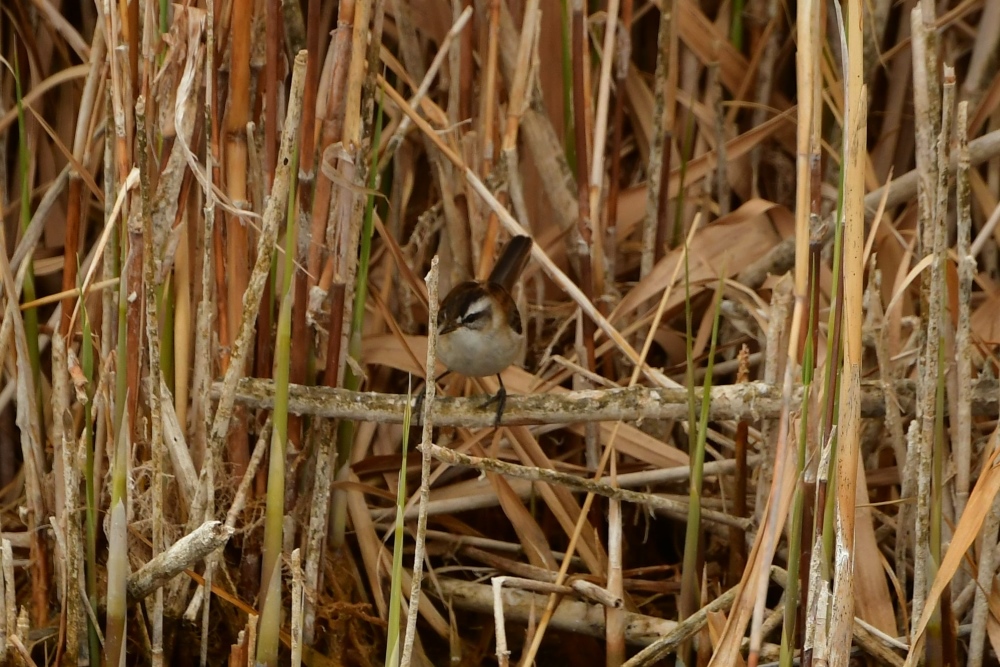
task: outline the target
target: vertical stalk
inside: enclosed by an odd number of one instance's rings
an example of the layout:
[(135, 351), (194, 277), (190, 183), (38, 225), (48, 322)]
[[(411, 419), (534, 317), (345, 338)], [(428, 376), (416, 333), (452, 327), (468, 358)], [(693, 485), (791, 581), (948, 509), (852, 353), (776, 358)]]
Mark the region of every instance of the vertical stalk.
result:
[[(604, 297), (614, 283), (614, 273), (607, 270), (609, 256), (614, 253), (613, 233), (609, 233), (611, 210), (616, 203), (609, 195), (603, 219), (600, 212), (600, 196), (605, 174), (605, 150), (611, 71), (616, 56), (622, 59), (618, 64), (618, 82), (624, 83), (630, 56), (626, 46), (624, 54), (613, 47), (617, 44), (619, 0), (610, 0), (606, 16), (594, 134), (594, 146), (590, 179), (588, 209), (596, 212), (597, 227), (592, 264), (592, 288), (604, 315), (610, 305)], [(623, 595), (623, 521), (621, 501), (614, 498), (609, 501), (608, 518), (608, 567), (607, 588), (614, 595)], [(626, 658), (625, 635), (625, 620), (623, 610), (608, 610), (606, 616), (606, 667), (619, 667)], [(614, 124), (615, 137), (620, 143), (622, 99), (625, 91), (622, 85), (616, 98)], [(612, 453), (609, 464), (612, 485), (618, 485), (618, 453)], [(613, 371), (612, 357), (605, 357), (606, 367)], [(624, 32), (627, 45), (629, 27), (626, 22)], [(631, 20), (631, 5), (626, 10)], [(615, 151), (621, 146), (613, 145)]]
[[(150, 177), (149, 153), (147, 149), (146, 96), (141, 94), (136, 103), (137, 137), (140, 175), (141, 217), (143, 245), (143, 279), (146, 314), (145, 323), (148, 354), (148, 397), (150, 432), (151, 470), (152, 554), (155, 559), (164, 549), (164, 496), (163, 492), (164, 446), (162, 439), (161, 389), (162, 383), (158, 306), (162, 300), (163, 286), (160, 280), (162, 262), (159, 254), (161, 250), (153, 243), (156, 236), (153, 226)], [(163, 665), (163, 589), (159, 588), (154, 594), (151, 616), (153, 665)], [(127, 448), (120, 463), (126, 463)]]
[(808, 605), (807, 589), (800, 590), (800, 574), (809, 568), (802, 568), (803, 527), (808, 500), (804, 481), (808, 438), (809, 409), (815, 360), (814, 349), (814, 329), (818, 314), (818, 299), (814, 297), (819, 293), (818, 277), (819, 263), (812, 265), (810, 287), (814, 298), (810, 300), (809, 318), (802, 360), (803, 391), (798, 439), (797, 465), (797, 480), (790, 521), (789, 536), (788, 576), (785, 591), (785, 607), (781, 638), (780, 661), (781, 667), (791, 667), (796, 646), (800, 613)]
[[(342, 176), (354, 186), (368, 185), (371, 191), (376, 181), (369, 182), (366, 176), (369, 170), (365, 163), (363, 150), (367, 131), (371, 131), (374, 76), (374, 69), (379, 61), (383, 5), (366, 0), (356, 6), (351, 35), (342, 131), (342, 141), (348, 148), (348, 156), (341, 160)], [(370, 252), (371, 229), (364, 231), (365, 220), (375, 203), (370, 197), (361, 199), (353, 188), (343, 188), (338, 192), (343, 228), (337, 231), (342, 243), (338, 260), (338, 276), (349, 289), (367, 290), (367, 258), (362, 266), (356, 248), (360, 245), (362, 254)], [(339, 425), (338, 434), (336, 479), (341, 480), (349, 473), (354, 435), (353, 423), (344, 421)], [(343, 545), (346, 531), (347, 494), (338, 489), (333, 496), (331, 543), (338, 548)], [(360, 330), (361, 316), (351, 309), (351, 328), (347, 333), (347, 354), (360, 361)], [(354, 376), (349, 367), (344, 367), (344, 388), (359, 387), (360, 379)], [(364, 306), (365, 298), (360, 299), (351, 291), (352, 299), (345, 298), (345, 304)], [(374, 174), (371, 178), (377, 178), (377, 150), (372, 149)], [(378, 146), (378, 139), (370, 145)]]
[[(329, 91), (321, 109), (317, 109), (318, 121), (320, 128), (320, 143), (317, 150), (321, 156), (328, 147), (342, 140), (345, 109), (345, 98), (349, 65), (352, 28), (355, 21), (356, 6), (354, 0), (341, 0), (338, 6), (338, 27), (333, 36), (328, 62), (332, 62)], [(327, 230), (333, 185), (331, 179), (321, 170), (319, 174), (311, 209), (310, 237), (316, 241), (309, 246), (307, 269), (310, 281), (315, 280), (322, 270), (322, 241), (332, 230)], [(331, 311), (331, 320), (344, 316), (340, 311)], [(336, 380), (325, 380), (329, 386), (336, 386)], [(344, 284), (343, 276), (337, 275), (337, 282)], [(339, 366), (342, 361), (338, 358), (334, 362)]]
[[(756, 580), (748, 583), (753, 591), (749, 663), (756, 664), (759, 658), (766, 592), (769, 577), (765, 567), (769, 566), (777, 547), (777, 534), (784, 524), (794, 489), (784, 485), (795, 478), (789, 469), (793, 462), (790, 449), (793, 436), (791, 429), (791, 406), (789, 400), (802, 355), (801, 338), (806, 324), (809, 275), (809, 240), (812, 169), (811, 157), (821, 121), (821, 110), (816, 107), (816, 98), (807, 92), (799, 99), (796, 144), (796, 173), (794, 305), (782, 382), (782, 405), (778, 423), (774, 470), (765, 522), (758, 536), (757, 545), (761, 552), (752, 566)], [(797, 24), (796, 81), (798, 91), (812, 91), (818, 88), (818, 55), (821, 50), (818, 25), (819, 10), (815, 0), (804, 0), (798, 5)], [(730, 656), (737, 650), (738, 637), (743, 631), (747, 612), (741, 612), (739, 624), (730, 623), (723, 640)]]
[[(609, 220), (614, 203), (609, 196), (603, 219), (600, 212), (600, 196), (605, 174), (605, 149), (611, 70), (616, 55), (624, 59), (618, 63), (619, 82), (623, 82), (627, 72), (629, 52), (621, 53), (614, 48), (617, 41), (619, 0), (610, 0), (606, 17), (594, 135), (594, 146), (589, 190), (590, 202), (588, 208), (598, 213), (592, 265), (592, 288), (605, 315), (610, 305), (604, 297), (614, 283), (614, 274), (606, 270), (608, 256), (616, 250), (612, 235), (608, 233)], [(608, 509), (608, 567), (607, 588), (614, 595), (623, 596), (623, 521), (621, 500), (611, 498)], [(606, 616), (606, 667), (619, 667), (626, 659), (625, 632), (625, 619), (623, 611), (608, 609)], [(622, 98), (625, 90), (623, 85), (616, 99), (615, 138), (620, 141)], [(613, 453), (610, 458), (611, 485), (618, 485), (618, 453)], [(607, 368), (613, 371), (613, 363), (610, 356), (605, 358)], [(625, 32), (627, 43), (628, 27), (626, 23)]]
[[(31, 559), (31, 617), (35, 624), (42, 624), (48, 616), (48, 565), (47, 546), (39, 530), (45, 511), (38, 492), (38, 480), (46, 472), (26, 463), (29, 458), (39, 462), (33, 442), (40, 445), (44, 438), (44, 416), (38, 317), (36, 308), (30, 308), (23, 315), (27, 363), (30, 367), (31, 383), (29, 392), (34, 394), (33, 398), (27, 401), (28, 409), (37, 411), (30, 419), (32, 434), (22, 433), (22, 455), (25, 461), (29, 517), (27, 527), (31, 535), (30, 555)], [(20, 206), (19, 210), (22, 233), (27, 229), (31, 219), (31, 176), (28, 135), (21, 86), (21, 78), (15, 49), (14, 77), (18, 124), (18, 148), (21, 188)], [(25, 257), (26, 267), (22, 290), (23, 298), (27, 301), (35, 300), (34, 267), (31, 258)], [(17, 299), (16, 294), (11, 293), (8, 298)], [(24, 365), (19, 365), (19, 372), (24, 372)], [(19, 354), (24, 354), (25, 350), (18, 350)]]
[[(970, 242), (972, 221), (971, 208), (970, 159), (968, 145), (968, 101), (959, 103), (956, 122), (957, 156), (957, 170), (956, 179), (958, 219), (957, 226), (957, 247), (959, 282), (959, 309), (956, 339), (959, 409), (955, 448), (956, 466), (956, 517), (963, 518), (969, 492), (972, 437), (971, 393), (972, 351), (970, 344), (970, 304), (976, 261), (971, 253)], [(983, 526), (974, 606), (972, 613), (972, 627), (969, 640), (967, 667), (982, 667), (986, 635), (989, 612), (989, 599), (996, 569), (997, 534), (1000, 523), (1000, 499), (995, 498)]]
[(677, 69), (676, 61), (677, 55), (675, 16), (676, 5), (675, 0), (665, 0), (662, 6), (657, 42), (657, 60), (654, 82), (655, 99), (654, 112), (654, 134), (651, 146), (647, 173), (650, 175), (645, 219), (642, 236), (642, 253), (640, 267), (640, 276), (646, 276), (651, 270), (662, 249), (656, 247), (658, 223), (665, 215), (667, 209), (671, 146), (675, 116), (674, 106)]
[[(316, 103), (319, 86), (320, 66), (320, 41), (321, 25), (319, 0), (308, 0), (306, 45), (307, 55), (303, 109), (296, 215), (312, 210), (314, 189), (316, 181), (315, 157), (316, 151)], [(325, 518), (329, 499), (328, 490), (314, 487), (309, 530), (305, 540), (304, 557), (304, 585), (311, 591), (317, 590), (319, 583), (319, 562), (324, 551), (313, 529), (313, 519)], [(293, 315), (293, 337), (298, 330), (306, 332), (295, 339), (304, 341), (299, 353), (309, 348), (305, 314), (308, 291), (317, 284), (312, 274), (300, 276), (296, 286), (298, 290)], [(329, 435), (327, 422), (318, 426), (320, 443), (316, 453), (316, 485), (329, 484), (328, 476), (319, 474), (328, 470)], [(314, 637), (315, 602), (311, 595), (303, 600), (303, 638), (306, 645), (311, 645)], [(308, 269), (313, 247), (321, 248), (321, 239), (314, 237), (315, 230), (310, 225), (300, 231), (306, 247), (299, 249), (299, 262)]]
[[(936, 146), (937, 178), (930, 252), (935, 258), (931, 268), (928, 320), (935, 324), (936, 341), (932, 341), (936, 354), (934, 360), (930, 357), (932, 328), (928, 326), (928, 372), (926, 379), (934, 379), (933, 438), (931, 465), (930, 549), (932, 576), (936, 577), (943, 555), (942, 548), (944, 524), (943, 506), (946, 481), (944, 460), (949, 451), (944, 424), (945, 396), (945, 320), (948, 290), (945, 277), (947, 256), (947, 225), (945, 211), (947, 205), (950, 167), (950, 146), (954, 104), (955, 74), (953, 67), (944, 66), (940, 108), (941, 116)], [(952, 624), (950, 585), (944, 588), (929, 631), (928, 651), (940, 652), (941, 664), (954, 665), (956, 645)]]
[(568, 165), (570, 169), (575, 169), (576, 163), (576, 144), (573, 138), (575, 134), (573, 104), (573, 52), (573, 36), (570, 3), (574, 0), (561, 0), (560, 6), (561, 16), (561, 51), (563, 116), (565, 151)]
[(730, 41), (736, 50), (742, 52), (744, 33), (743, 15), (744, 7), (744, 0), (733, 0), (731, 10), (730, 35)]
[[(705, 376), (703, 381), (700, 411), (696, 422), (693, 413), (689, 415), (689, 441), (693, 445), (689, 455), (691, 459), (691, 474), (689, 480), (689, 509), (686, 530), (682, 574), (680, 614), (682, 620), (694, 614), (701, 606), (699, 583), (700, 583), (702, 542), (701, 521), (701, 504), (704, 462), (708, 428), (710, 400), (721, 310), (721, 300), (725, 290), (725, 279), (726, 271), (723, 267), (713, 303), (713, 326)], [(690, 412), (694, 412), (693, 373), (693, 361), (690, 349), (690, 334), (687, 343), (689, 349), (688, 353)], [(686, 664), (690, 664), (690, 650), (685, 650), (682, 655)], [(688, 294), (686, 309), (690, 314), (690, 298)], [(691, 318), (689, 313), (687, 318), (690, 327)], [(690, 282), (686, 276), (685, 282), (688, 287)], [(685, 263), (689, 253), (685, 252)]]
[[(940, 120), (940, 92), (933, 3), (922, 0), (911, 12), (913, 64), (913, 79), (917, 170), (919, 175), (917, 199), (918, 207), (918, 254), (922, 257), (933, 252), (935, 220), (939, 203), (937, 199), (938, 162), (935, 148)], [(931, 280), (921, 281), (920, 307), (924, 340), (918, 364), (919, 373), (916, 414), (919, 455), (913, 579), (912, 617), (914, 625), (922, 615), (929, 582), (933, 580), (933, 573), (927, 569), (932, 566), (924, 556), (926, 549), (930, 548), (929, 540), (930, 500), (932, 492), (932, 467), (938, 355), (939, 322), (935, 317), (931, 291), (935, 284), (933, 275)], [(932, 627), (931, 638), (936, 634)]]
[(956, 249), (959, 275), (957, 324), (955, 337), (958, 407), (957, 423), (955, 427), (956, 491), (956, 519), (961, 517), (968, 499), (971, 478), (972, 436), (971, 396), (972, 392), (971, 297), (976, 264), (975, 258), (970, 256), (971, 218), (971, 189), (969, 169), (968, 136), (968, 102), (962, 101), (958, 106), (955, 134), (958, 146), (956, 182), (957, 198), (957, 236)]
[[(393, 551), (390, 592), (390, 600), (388, 608), (388, 628), (387, 632), (385, 662), (386, 667), (398, 667), (400, 663), (400, 625), (402, 605), (403, 565), (405, 526), (404, 520), (407, 494), (407, 458), (409, 446), (409, 436), (412, 416), (410, 400), (404, 406), (401, 449), (401, 463), (397, 485), (396, 512), (394, 531)], [(409, 390), (407, 396), (412, 395)]]
[(626, 83), (631, 62), (631, 27), (633, 11), (633, 0), (623, 0), (621, 12), (620, 29), (615, 29), (620, 41), (617, 50), (621, 57), (615, 69), (616, 89), (612, 123), (613, 135), (611, 145), (608, 193), (606, 209), (607, 218), (604, 230), (605, 282), (606, 287), (615, 285), (617, 252), (616, 233), (621, 174), (621, 150), (623, 138), (624, 114)]
[[(296, 260), (297, 222), (294, 216), (299, 137), (306, 59), (306, 52), (300, 52), (295, 58), (288, 104), (273, 186), (265, 215), (265, 231), (258, 246), (259, 257), (253, 272), (251, 286), (259, 290), (271, 256), (271, 249), (278, 220), (282, 217), (282, 202), (287, 223), (286, 230), (282, 293), (277, 335), (275, 382), (275, 404), (266, 498), (264, 546), (260, 593), (262, 611), (259, 622), (256, 661), (272, 667), (277, 664), (281, 615), (281, 562), (285, 497), (285, 448), (287, 443), (288, 391), (290, 360), (291, 313), (293, 294), (292, 284), (296, 278)], [(241, 324), (239, 339), (245, 345), (249, 342), (250, 328), (248, 319)], [(243, 358), (234, 354), (234, 360), (243, 364)], [(256, 291), (255, 299), (260, 299), (260, 291)], [(227, 373), (227, 381), (236, 374)]]
[[(588, 183), (589, 159), (587, 128), (589, 101), (585, 75), (589, 64), (586, 36), (584, 0), (573, 0), (572, 20), (574, 138), (576, 149), (576, 174), (579, 215), (577, 226), (579, 240), (575, 243), (578, 256), (579, 284), (589, 301), (594, 302), (594, 291), (592, 247), (593, 226)], [(595, 326), (590, 318), (580, 318), (578, 347), (582, 348), (584, 367), (592, 372), (596, 364), (594, 341)], [(590, 422), (585, 429), (586, 464), (592, 470), (600, 459), (597, 441), (596, 426)], [(589, 383), (581, 378), (580, 382), (585, 388)]]
[[(288, 440), (288, 402), (291, 344), (292, 285), (296, 279), (295, 265), (297, 229), (294, 200), (294, 188), (289, 188), (289, 194), (282, 290), (276, 338), (275, 383), (275, 408), (273, 414), (273, 428), (269, 461), (261, 583), (262, 608), (258, 633), (257, 662), (270, 666), (277, 665), (281, 609), (281, 561), (285, 499), (285, 451)], [(297, 150), (290, 169), (293, 180), (297, 170)]]
[[(360, 242), (360, 249), (350, 333), (348, 353), (352, 359), (361, 360), (361, 334), (364, 321), (364, 310), (368, 292), (368, 275), (371, 253), (371, 242), (374, 226), (374, 191), (377, 185), (377, 150), (373, 150), (371, 155), (372, 163), (369, 175), (368, 187), (370, 192), (365, 205)], [(354, 423), (344, 419), (339, 425), (337, 462), (340, 470), (348, 470), (351, 459), (351, 451), (354, 435)], [(342, 545), (346, 529), (346, 512), (334, 514), (333, 540), (335, 544)], [(360, 386), (360, 380), (348, 366), (344, 371), (344, 387), (355, 392)], [(380, 101), (378, 108), (373, 144), (376, 148), (380, 143), (383, 107)]]
[(108, 535), (109, 540), (107, 570), (108, 581), (107, 588), (107, 616), (105, 638), (105, 666), (116, 667), (122, 664), (125, 656), (127, 603), (126, 584), (129, 569), (127, 549), (127, 518), (126, 514), (128, 455), (129, 445), (128, 428), (124, 428), (116, 434), (111, 455), (112, 486), (111, 491), (111, 516)]
[[(30, 152), (21, 85), (21, 79), (17, 54), (19, 50), (15, 49), (14, 68), (14, 78), (18, 124), (18, 151), (21, 189), (19, 210), (22, 233), (26, 232), (31, 220), (31, 185)], [(37, 309), (31, 307), (22, 314), (32, 373), (32, 382), (35, 392), (35, 404), (42, 418), (43, 397), (41, 379), (41, 366), (39, 344), (39, 326)], [(27, 266), (22, 288), (24, 302), (30, 302), (36, 299), (34, 263), (30, 256), (24, 259)], [(35, 585), (43, 585), (43, 581), (34, 581)], [(44, 419), (39, 419), (40, 424), (44, 425)]]
[[(867, 110), (867, 94), (863, 78), (862, 0), (850, 0), (846, 19), (848, 51), (847, 94), (845, 99), (844, 280), (844, 364), (838, 424), (837, 471), (837, 517), (835, 526), (836, 542), (833, 598), (830, 636), (833, 647), (850, 647), (854, 620), (854, 580), (856, 487), (859, 469), (861, 368), (862, 360), (864, 211)], [(830, 664), (834, 667), (848, 667), (849, 650), (832, 651)]]
[[(240, 208), (248, 207), (249, 197), (247, 167), (248, 162), (247, 125), (251, 118), (250, 106), (251, 102), (251, 27), (255, 3), (251, 0), (234, 0), (231, 7), (232, 19), (228, 105), (224, 120), (225, 155), (223, 163), (227, 196)], [(248, 264), (250, 237), (246, 220), (230, 213), (226, 217), (224, 250), (216, 264), (219, 295), (225, 295), (226, 318), (229, 326), (224, 330), (226, 337), (219, 336), (224, 350), (233, 347), (234, 336), (243, 318), (244, 295), (248, 286), (250, 269)], [(229, 457), (235, 479), (241, 478), (249, 460), (249, 451), (241, 409), (237, 409), (236, 416), (228, 441)], [(221, 243), (223, 230), (220, 226), (216, 234), (216, 242)], [(223, 371), (228, 364), (228, 355), (224, 355)]]
[[(734, 454), (735, 466), (733, 487), (732, 515), (744, 519), (747, 515), (747, 505), (746, 501), (747, 491), (748, 465), (747, 455), (749, 432), (749, 420), (743, 419), (738, 422), (734, 439)], [(730, 529), (730, 553), (728, 575), (728, 584), (738, 581), (746, 566), (747, 559), (746, 546), (746, 530), (734, 527)], [(750, 381), (749, 348), (744, 344), (739, 353), (739, 366), (736, 382), (742, 384)]]
[[(82, 438), (85, 450), (85, 501), (86, 515), (85, 548), (86, 566), (85, 575), (87, 596), (92, 608), (97, 608), (97, 533), (98, 511), (96, 495), (97, 476), (100, 472), (95, 456), (95, 446), (93, 424), (92, 400), (88, 400), (84, 407), (84, 428)], [(96, 384), (93, 343), (86, 308), (81, 308), (81, 321), (82, 338), (81, 347), (81, 366), (89, 388)], [(122, 432), (120, 420), (125, 413), (124, 395), (126, 384), (125, 374), (118, 372), (116, 376), (115, 426), (109, 437), (116, 443), (116, 435)], [(88, 646), (92, 660), (96, 661), (101, 653), (97, 629), (92, 617), (88, 615)], [(119, 306), (118, 329), (119, 348), (116, 354), (120, 354), (125, 342), (123, 306)], [(119, 295), (119, 305), (124, 301)], [(93, 397), (90, 390), (88, 399)]]
[[(216, 198), (211, 185), (203, 185), (203, 220), (200, 237), (201, 264), (200, 297), (196, 315), (192, 391), (194, 395), (192, 427), (194, 440), (200, 447), (203, 455), (201, 488), (204, 494), (203, 517), (208, 518), (215, 515), (215, 463), (222, 460), (222, 439), (210, 439), (211, 418), (209, 411), (200, 406), (207, 402), (208, 389), (212, 374), (213, 358), (211, 325), (213, 309), (212, 299), (213, 243), (215, 232)], [(219, 181), (216, 157), (218, 152), (218, 129), (217, 114), (213, 112), (216, 106), (215, 53), (215, 0), (206, 0), (207, 19), (204, 73), (205, 97), (203, 111), (206, 173), (210, 174), (213, 185)], [(200, 665), (207, 665), (212, 596), (208, 595), (202, 607), (200, 650)], [(210, 557), (206, 565), (203, 590), (211, 590), (218, 557)]]

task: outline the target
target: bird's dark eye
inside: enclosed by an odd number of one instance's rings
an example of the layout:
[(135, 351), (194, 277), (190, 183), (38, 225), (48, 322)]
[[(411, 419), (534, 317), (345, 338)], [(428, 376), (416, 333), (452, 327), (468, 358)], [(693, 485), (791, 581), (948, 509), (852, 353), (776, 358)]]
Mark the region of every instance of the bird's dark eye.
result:
[(475, 311), (467, 312), (462, 319), (463, 323), (467, 324), (479, 320), (486, 314), (486, 310)]

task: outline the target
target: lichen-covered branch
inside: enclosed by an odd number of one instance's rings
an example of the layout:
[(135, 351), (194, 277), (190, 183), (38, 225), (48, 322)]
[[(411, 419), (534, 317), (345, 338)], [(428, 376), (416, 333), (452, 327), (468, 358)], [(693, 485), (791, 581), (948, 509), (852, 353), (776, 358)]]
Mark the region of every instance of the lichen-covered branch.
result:
[[(502, 420), (503, 425), (556, 424), (603, 421), (657, 419), (687, 419), (689, 398), (685, 389), (634, 387), (610, 389), (509, 396)], [(384, 423), (401, 423), (406, 396), (328, 388), (290, 385), (289, 411), (296, 414)], [(780, 409), (780, 390), (760, 382), (713, 387), (709, 419), (714, 420), (755, 420), (777, 416)], [(441, 397), (434, 400), (435, 425), (472, 428), (492, 426), (496, 412), (482, 408), (482, 397), (460, 398)], [(235, 390), (235, 401), (254, 409), (270, 409), (273, 405), (273, 384), (270, 380), (242, 379)], [(971, 411), (973, 415), (996, 418), (998, 413), (997, 382), (992, 380), (980, 380), (972, 390)], [(865, 383), (862, 394), (862, 418), (884, 417), (885, 405), (882, 390), (877, 383)], [(894, 384), (902, 415), (913, 414), (915, 386), (911, 380), (900, 380)], [(213, 386), (213, 398), (218, 399), (222, 388), (221, 382)], [(797, 388), (792, 403), (796, 407), (802, 398)]]
[(230, 527), (219, 521), (207, 521), (193, 532), (176, 541), (172, 546), (155, 557), (139, 570), (128, 577), (127, 590), (129, 597), (132, 601), (140, 601), (178, 574), (194, 565), (224, 545), (235, 531)]

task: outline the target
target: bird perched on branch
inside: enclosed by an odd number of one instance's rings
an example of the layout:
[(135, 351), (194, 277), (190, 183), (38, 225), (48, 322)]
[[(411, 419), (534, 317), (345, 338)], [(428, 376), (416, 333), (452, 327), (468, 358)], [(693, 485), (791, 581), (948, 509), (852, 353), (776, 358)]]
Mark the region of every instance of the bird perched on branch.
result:
[(497, 404), (495, 425), (500, 424), (506, 402), (506, 392), (500, 373), (518, 359), (524, 349), (525, 339), (521, 315), (511, 292), (527, 262), (533, 243), (529, 236), (514, 236), (504, 249), (487, 279), (483, 281), (468, 281), (455, 286), (442, 301), (437, 324), (437, 357), (450, 371), (469, 377), (497, 376), (500, 390), (483, 405)]

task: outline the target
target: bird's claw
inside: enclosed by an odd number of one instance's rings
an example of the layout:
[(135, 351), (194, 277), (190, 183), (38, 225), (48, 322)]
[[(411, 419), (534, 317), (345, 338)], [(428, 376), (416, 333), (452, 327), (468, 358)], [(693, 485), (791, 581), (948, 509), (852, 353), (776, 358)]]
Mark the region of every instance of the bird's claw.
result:
[(423, 420), (423, 410), (426, 393), (426, 383), (416, 394), (413, 401), (411, 422), (415, 424), (422, 424)]
[(482, 406), (484, 409), (495, 403), (497, 404), (496, 415), (494, 425), (497, 429), (500, 426), (506, 403), (506, 393), (505, 389), (502, 385), (495, 395), (491, 396)]

